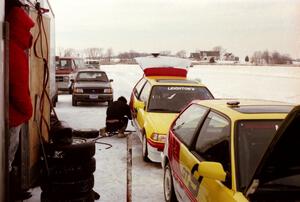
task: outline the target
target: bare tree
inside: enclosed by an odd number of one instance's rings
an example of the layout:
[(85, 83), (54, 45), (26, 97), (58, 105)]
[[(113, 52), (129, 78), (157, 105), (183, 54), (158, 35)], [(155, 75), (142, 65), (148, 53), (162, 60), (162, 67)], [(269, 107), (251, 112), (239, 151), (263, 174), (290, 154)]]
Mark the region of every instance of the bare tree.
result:
[(223, 56), (226, 51), (226, 49), (225, 49), (221, 46), (216, 46), (211, 49), (214, 51), (218, 51), (220, 54), (220, 56)]
[(160, 55), (164, 56), (168, 56), (171, 55), (171, 51), (167, 50), (163, 51), (162, 52), (161, 50)]
[(265, 62), (267, 64), (271, 63), (270, 62), (270, 59), (271, 57), (268, 51), (269, 50), (265, 50), (262, 54), (261, 56), (264, 63)]
[(185, 50), (181, 50), (177, 52), (176, 55), (177, 56), (182, 58), (186, 58), (186, 51)]
[(78, 51), (74, 50), (76, 49), (70, 48), (66, 48), (65, 50), (64, 48), (64, 52), (63, 56), (66, 57), (77, 57), (78, 55)]
[(251, 62), (257, 65), (263, 63), (261, 62), (262, 58), (262, 53), (260, 51), (255, 51), (253, 54), (252, 58), (251, 56)]
[(85, 48), (85, 53), (86, 57), (91, 59), (95, 59), (103, 57), (103, 49), (101, 48), (87, 48), (86, 50)]
[(106, 57), (108, 61), (109, 62), (110, 62), (113, 54), (113, 49), (112, 48), (108, 48), (106, 52)]

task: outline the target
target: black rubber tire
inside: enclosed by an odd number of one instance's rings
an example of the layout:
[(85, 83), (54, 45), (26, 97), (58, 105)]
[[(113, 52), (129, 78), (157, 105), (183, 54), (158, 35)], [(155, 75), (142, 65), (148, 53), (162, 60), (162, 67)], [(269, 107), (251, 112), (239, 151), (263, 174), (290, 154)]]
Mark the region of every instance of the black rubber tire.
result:
[(85, 162), (92, 158), (95, 154), (95, 142), (87, 142), (85, 139), (73, 137), (73, 141), (72, 144), (68, 145), (50, 144), (49, 143), (46, 147), (47, 158), (58, 158), (64, 159), (67, 163), (68, 161), (79, 162)]
[(84, 193), (92, 191), (94, 184), (94, 176), (92, 175), (88, 176), (90, 177), (81, 180), (67, 181), (55, 180), (47, 181), (49, 182), (43, 181), (41, 183), (41, 190), (48, 193), (57, 194), (63, 194), (80, 193)]
[[(171, 169), (168, 162), (164, 168), (164, 179), (163, 177), (164, 196), (166, 202), (176, 202), (178, 201), (176, 197), (175, 191), (174, 190), (174, 186), (172, 176)], [(168, 194), (165, 193), (168, 192)], [(166, 190), (167, 189), (169, 190)]]
[(142, 156), (144, 161), (147, 162), (151, 162), (151, 161), (148, 157), (148, 152), (147, 145), (146, 134), (143, 135), (142, 144)]
[(80, 129), (78, 130), (73, 130), (73, 136), (76, 137), (91, 138), (95, 138), (99, 136), (99, 130), (93, 129)]
[(48, 170), (44, 169), (42, 171), (42, 179), (47, 181), (48, 180), (64, 181), (81, 180), (86, 178), (92, 175), (96, 169), (96, 162), (95, 158), (93, 158), (86, 162), (67, 162), (66, 163), (64, 159), (57, 159), (53, 158), (55, 159), (48, 159)]
[(94, 191), (90, 191), (90, 192), (79, 194), (73, 193), (68, 195), (64, 194), (55, 194), (44, 192), (41, 193), (41, 202), (94, 202)]
[(62, 121), (56, 121), (58, 122), (52, 125), (51, 124), (50, 135), (49, 134), (50, 138), (53, 142), (53, 143), (58, 144), (72, 144), (73, 138), (73, 129), (70, 127), (69, 127), (67, 123)]

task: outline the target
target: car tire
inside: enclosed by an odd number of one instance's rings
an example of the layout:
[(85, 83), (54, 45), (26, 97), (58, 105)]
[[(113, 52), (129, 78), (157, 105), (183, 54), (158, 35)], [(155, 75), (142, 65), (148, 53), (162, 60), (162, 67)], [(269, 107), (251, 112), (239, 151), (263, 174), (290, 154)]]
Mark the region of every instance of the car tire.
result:
[(72, 98), (72, 106), (77, 106), (77, 102), (75, 98), (73, 96)]
[(94, 173), (96, 169), (96, 162), (95, 158), (91, 158), (89, 161), (85, 162), (65, 162), (64, 159), (57, 159), (53, 158), (55, 159), (48, 159), (48, 169), (43, 169), (42, 172), (43, 179), (47, 181), (47, 179), (51, 180), (70, 181), (86, 179)]
[(94, 184), (94, 176), (92, 175), (87, 178), (80, 180), (65, 181), (61, 180), (56, 180), (42, 181), (41, 184), (41, 189), (44, 193), (45, 192), (53, 194), (65, 194), (80, 193), (84, 193), (92, 191)]
[(80, 129), (78, 130), (73, 130), (73, 136), (76, 137), (91, 138), (95, 138), (99, 136), (99, 130), (93, 129)]
[(46, 150), (47, 150), (48, 158), (53, 158), (64, 159), (66, 163), (67, 162), (84, 162), (88, 160), (94, 156), (95, 154), (95, 142), (87, 142), (85, 139), (73, 137), (72, 144), (68, 145), (64, 145), (54, 144), (52, 143), (47, 145)]
[(163, 182), (164, 190), (164, 197), (166, 202), (175, 202), (179, 201), (177, 200), (174, 188), (172, 176), (171, 169), (168, 163), (167, 164), (164, 168), (164, 179), (163, 177), (164, 183)]
[(142, 156), (144, 161), (146, 162), (150, 162), (150, 158), (149, 160), (148, 155), (147, 143), (146, 134), (144, 134), (142, 138)]
[(80, 194), (74, 193), (68, 195), (64, 194), (53, 194), (46, 192), (42, 192), (41, 195), (41, 202), (94, 202), (95, 198), (94, 197), (94, 191), (90, 191), (90, 192)]

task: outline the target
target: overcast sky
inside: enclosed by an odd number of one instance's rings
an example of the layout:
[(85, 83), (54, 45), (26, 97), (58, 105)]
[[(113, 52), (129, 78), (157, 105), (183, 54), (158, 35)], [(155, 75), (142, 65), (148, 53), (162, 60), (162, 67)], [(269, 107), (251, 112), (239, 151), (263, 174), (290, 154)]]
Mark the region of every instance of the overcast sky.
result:
[(180, 0), (50, 0), (56, 19), (56, 47), (81, 49), (92, 47), (97, 47), (105, 49), (112, 48), (114, 53), (132, 50), (144, 52), (153, 52), (169, 50), (175, 53), (180, 50), (191, 52), (198, 50), (210, 50), (216, 46), (220, 46), (240, 57), (247, 55), (251, 56), (254, 51), (261, 50), (277, 51), (288, 54), (295, 58), (300, 58), (300, 0), (294, 0)]

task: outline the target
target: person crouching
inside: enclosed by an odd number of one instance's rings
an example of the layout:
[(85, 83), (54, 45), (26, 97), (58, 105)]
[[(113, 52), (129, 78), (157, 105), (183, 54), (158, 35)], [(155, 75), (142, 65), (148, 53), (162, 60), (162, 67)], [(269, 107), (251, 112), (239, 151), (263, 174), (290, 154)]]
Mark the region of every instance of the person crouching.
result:
[(112, 134), (118, 132), (118, 137), (125, 137), (124, 133), (127, 127), (128, 122), (128, 118), (130, 120), (132, 119), (131, 115), (130, 108), (125, 97), (122, 96), (118, 98), (118, 99), (108, 106), (106, 113), (106, 127), (100, 129), (100, 134), (101, 136), (105, 136), (105, 134)]

